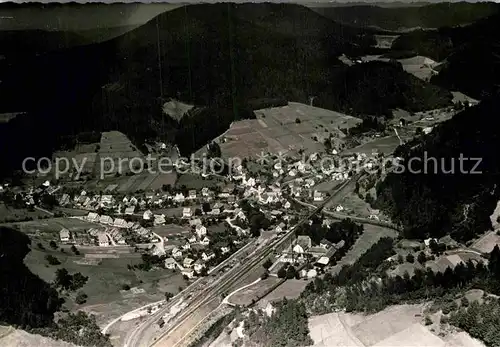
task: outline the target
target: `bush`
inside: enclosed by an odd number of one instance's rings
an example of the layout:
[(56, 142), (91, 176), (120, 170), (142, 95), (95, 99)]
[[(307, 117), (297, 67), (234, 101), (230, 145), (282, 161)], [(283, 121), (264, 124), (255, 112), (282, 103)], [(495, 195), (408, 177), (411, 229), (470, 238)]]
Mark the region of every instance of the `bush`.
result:
[(425, 319), (425, 324), (426, 326), (431, 325), (433, 324), (431, 323), (433, 323), (431, 318), (428, 316), (426, 316)]
[(79, 292), (76, 297), (75, 300), (76, 303), (80, 305), (86, 302), (86, 301), (88, 297), (84, 292)]
[(128, 289), (129, 291), (131, 287), (129, 286), (131, 285), (125, 284), (122, 285), (122, 290), (128, 291)]
[(298, 118), (296, 118), (295, 122), (296, 124), (300, 124), (301, 122), (302, 121)]
[(410, 263), (414, 263), (415, 259), (413, 255), (410, 252), (406, 257), (406, 261)]
[(46, 255), (45, 259), (46, 259), (50, 266), (51, 265), (59, 265), (62, 263), (58, 260), (59, 259), (51, 255)]

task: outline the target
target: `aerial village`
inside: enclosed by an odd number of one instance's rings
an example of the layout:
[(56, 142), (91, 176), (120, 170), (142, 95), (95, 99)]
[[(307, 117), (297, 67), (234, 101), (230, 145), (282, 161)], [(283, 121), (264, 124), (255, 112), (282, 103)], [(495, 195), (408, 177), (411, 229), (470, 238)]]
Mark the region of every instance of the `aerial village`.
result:
[[(207, 274), (222, 261), (262, 233), (270, 237), (274, 237), (290, 230), (304, 211), (302, 204), (318, 205), (324, 201), (335, 186), (347, 180), (355, 171), (376, 166), (380, 156), (376, 155), (369, 157), (364, 154), (356, 154), (342, 159), (335, 149), (332, 153), (334, 160), (325, 165), (321, 154), (313, 153), (308, 157), (273, 155), (267, 152), (268, 161), (247, 159), (224, 178), (224, 184), (214, 187), (204, 187), (198, 190), (171, 186), (155, 191), (125, 194), (116, 191), (117, 185), (112, 183), (101, 192), (93, 192), (83, 189), (79, 191), (65, 189), (64, 184), (47, 180), (37, 187), (1, 195), (32, 209), (46, 210), (40, 206), (51, 205), (64, 209), (64, 217), (79, 219), (96, 226), (87, 229), (85, 233), (75, 233), (63, 227), (59, 233), (61, 243), (76, 246), (90, 246), (114, 249), (122, 247), (133, 247), (137, 250), (160, 258), (165, 269), (179, 270), (186, 279)], [(306, 256), (315, 258), (319, 267), (326, 267), (332, 254), (343, 244), (334, 245), (326, 241), (314, 246), (308, 236), (300, 236), (278, 257), (277, 262), (302, 262)], [(212, 237), (209, 229), (214, 225), (224, 225), (227, 232), (223, 237)], [(9, 185), (2, 185), (2, 193), (10, 192)], [(303, 272), (303, 276), (315, 276), (315, 271)], [(341, 213), (344, 207), (337, 205), (334, 210)], [(325, 182), (327, 187), (321, 190), (316, 188)], [(347, 164), (340, 165), (342, 160)]]

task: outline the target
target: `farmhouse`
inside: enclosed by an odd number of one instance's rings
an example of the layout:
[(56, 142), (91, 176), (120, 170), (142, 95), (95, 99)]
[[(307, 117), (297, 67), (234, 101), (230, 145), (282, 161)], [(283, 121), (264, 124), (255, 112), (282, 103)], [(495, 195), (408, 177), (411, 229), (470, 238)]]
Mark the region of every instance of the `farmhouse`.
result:
[(191, 199), (195, 199), (197, 198), (197, 194), (196, 190), (189, 190), (189, 194), (188, 198)]
[(196, 228), (196, 233), (198, 237), (200, 239), (207, 234), (207, 228), (202, 225), (197, 225)]
[(145, 220), (149, 220), (153, 218), (153, 212), (152, 214), (151, 210), (146, 210), (143, 215), (143, 219)]
[(60, 237), (60, 241), (63, 242), (69, 242), (70, 238), (70, 233), (68, 229), (64, 228), (62, 229), (61, 229), (59, 233)]
[(128, 215), (133, 215), (135, 213), (136, 207), (135, 205), (131, 206), (130, 206), (125, 209), (125, 214)]
[(104, 233), (99, 233), (97, 236), (98, 241), (98, 245), (101, 247), (109, 246), (109, 241), (107, 235)]
[(192, 211), (190, 207), (185, 207), (183, 210), (183, 216), (181, 217), (186, 218), (191, 218), (192, 214)]
[(100, 218), (99, 223), (107, 225), (112, 225), (113, 223), (113, 218), (109, 216), (105, 215), (102, 215)]
[(100, 217), (97, 213), (93, 212), (90, 212), (87, 217), (87, 220), (90, 222), (98, 223), (100, 221)]
[(186, 268), (191, 268), (193, 266), (194, 260), (192, 258), (186, 257), (183, 262), (183, 267)]
[(128, 224), (125, 220), (120, 218), (116, 218), (113, 224), (115, 227), (120, 228), (127, 228), (127, 224)]
[(322, 192), (318, 191), (314, 191), (313, 198), (314, 201), (316, 202), (320, 202), (324, 200), (324, 197)]
[(168, 258), (166, 259), (165, 260), (165, 268), (167, 269), (171, 269), (171, 270), (175, 269), (176, 265), (176, 263), (174, 259), (172, 258)]
[(182, 275), (188, 277), (186, 278), (192, 279), (194, 276), (194, 270), (192, 269), (185, 269), (181, 271)]

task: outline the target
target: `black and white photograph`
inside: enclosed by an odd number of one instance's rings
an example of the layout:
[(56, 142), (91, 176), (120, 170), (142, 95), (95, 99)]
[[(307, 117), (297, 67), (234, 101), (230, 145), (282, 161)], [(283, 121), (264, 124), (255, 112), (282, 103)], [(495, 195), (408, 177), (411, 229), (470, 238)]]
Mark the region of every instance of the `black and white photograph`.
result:
[(358, 1), (192, 2), (0, 2), (0, 347), (500, 347), (500, 100), (500, 3), (475, 1)]

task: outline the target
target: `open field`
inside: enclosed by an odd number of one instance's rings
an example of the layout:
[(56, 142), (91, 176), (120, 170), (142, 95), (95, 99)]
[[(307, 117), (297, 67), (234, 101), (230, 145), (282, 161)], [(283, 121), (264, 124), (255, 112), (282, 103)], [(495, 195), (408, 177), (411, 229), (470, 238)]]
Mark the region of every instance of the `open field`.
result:
[(390, 237), (394, 238), (398, 235), (394, 230), (382, 227), (372, 225), (364, 224), (364, 232), (358, 239), (353, 246), (347, 253), (332, 269), (333, 273), (339, 272), (343, 265), (348, 265), (352, 264), (374, 244), (383, 237)]
[[(29, 333), (23, 330), (15, 329), (9, 327), (10, 331), (4, 336), (2, 334), (0, 330), (0, 345), (6, 347), (29, 347), (33, 346), (44, 347), (76, 347), (76, 345), (66, 342), (58, 340), (54, 340), (43, 336)], [(1, 327), (3, 331), (4, 327)]]
[(369, 217), (371, 214), (371, 210), (370, 205), (363, 200), (359, 198), (359, 196), (353, 192), (344, 196), (341, 201), (337, 204), (327, 204), (326, 207), (331, 209), (336, 207), (336, 205), (341, 205), (345, 210), (350, 212), (352, 211), (354, 215), (361, 217)]
[(12, 222), (14, 221), (23, 220), (26, 218), (31, 218), (36, 219), (40, 217), (46, 217), (47, 213), (37, 210), (30, 211), (26, 209), (17, 209), (10, 207), (5, 206), (2, 202), (0, 205), (0, 223)]
[(361, 347), (368, 346), (415, 346), (440, 347), (445, 345), (444, 341), (434, 335), (425, 327), (421, 324), (424, 305), (401, 305), (392, 307), (373, 315), (362, 316), (364, 315), (345, 313), (333, 313), (325, 315), (311, 317), (309, 321), (310, 334), (316, 346), (357, 346)]
[(490, 232), (489, 232), (474, 243), (471, 247), (473, 249), (483, 253), (487, 253), (491, 252), (496, 245), (500, 245), (500, 236), (495, 233), (497, 232), (492, 231)]
[(172, 100), (163, 104), (163, 112), (169, 116), (173, 119), (177, 121), (180, 121), (184, 115), (186, 115), (188, 111), (192, 109), (195, 106), (193, 105), (186, 104), (177, 100)]
[(91, 228), (100, 228), (99, 224), (92, 223), (74, 218), (52, 218), (50, 219), (44, 219), (40, 220), (5, 224), (7, 225), (19, 229), (20, 231), (29, 235), (35, 235), (38, 237), (46, 237), (59, 240), (59, 232), (62, 228), (66, 228), (72, 232), (84, 232)]
[[(403, 70), (411, 74), (420, 79), (427, 81), (430, 79), (433, 74), (434, 69), (440, 64), (431, 59), (423, 56), (416, 56), (411, 58), (399, 59), (396, 60), (402, 64)], [(382, 61), (387, 62), (391, 59), (376, 55), (370, 55), (362, 57), (362, 61), (366, 62), (373, 61)]]
[(175, 184), (176, 187), (186, 186), (187, 189), (193, 189), (200, 190), (204, 187), (214, 187), (223, 182), (223, 179), (216, 177), (204, 178), (200, 175), (186, 173), (179, 176)]
[(301, 279), (299, 280), (295, 279), (291, 279), (286, 281), (274, 290), (259, 301), (259, 306), (263, 308), (268, 304), (266, 303), (282, 300), (283, 298), (292, 299), (299, 297), (299, 296), (311, 280), (305, 280)]
[(340, 137), (343, 137), (342, 129), (353, 127), (361, 122), (360, 119), (336, 112), (307, 105), (293, 102), (289, 102), (287, 106), (263, 109), (255, 111), (256, 119), (234, 122), (229, 129), (219, 138), (223, 138), (227, 141), (221, 143), (222, 154), (227, 157), (254, 157), (262, 152), (269, 152), (273, 153), (295, 151), (302, 147), (308, 152), (324, 151), (323, 139), (329, 137), (330, 133), (338, 133)]
[[(25, 257), (25, 263), (31, 271), (47, 282), (52, 282), (55, 277), (55, 271), (59, 268), (66, 268), (71, 274), (78, 272), (89, 277), (88, 281), (81, 290), (88, 295), (87, 303), (83, 305), (106, 305), (111, 302), (134, 298), (146, 301), (153, 299), (160, 300), (166, 291), (177, 293), (179, 286), (187, 286), (181, 275), (170, 270), (161, 269), (147, 272), (137, 271), (129, 271), (126, 266), (141, 263), (141, 258), (121, 253), (119, 258), (102, 258), (99, 265), (81, 265), (75, 261), (83, 260), (83, 256), (74, 256), (69, 250), (64, 253), (57, 251), (43, 251), (32, 247), (31, 252)], [(144, 289), (144, 293), (133, 294), (129, 291), (121, 292), (123, 284)], [(50, 266), (45, 259), (46, 254), (54, 255), (60, 261), (62, 265)], [(67, 305), (75, 305), (71, 301), (67, 301)]]
[[(123, 133), (116, 131), (111, 131), (109, 132), (103, 132), (99, 146), (98, 154), (101, 160), (105, 165), (97, 167), (98, 173), (102, 170), (109, 170), (113, 169), (113, 175), (120, 169), (122, 174), (131, 171), (131, 168), (134, 169), (137, 162), (132, 159), (139, 158), (144, 162), (144, 156), (131, 142)], [(120, 159), (128, 159), (128, 161), (124, 161), (120, 163)], [(110, 160), (103, 161), (106, 158)]]
[(373, 140), (356, 147), (342, 151), (341, 155), (350, 155), (356, 153), (364, 153), (369, 156), (375, 152), (387, 154), (393, 153), (396, 148), (400, 145), (400, 141), (396, 135), (392, 135), (385, 137), (377, 138)]
[(255, 284), (239, 291), (228, 298), (229, 302), (233, 304), (240, 305), (248, 305), (254, 300), (261, 296), (268, 290), (273, 286), (277, 284), (280, 280), (279, 278), (271, 276), (264, 280), (262, 280)]
[(176, 224), (168, 224), (168, 225), (152, 227), (152, 231), (155, 233), (163, 237), (171, 237), (177, 235), (182, 235), (184, 236), (192, 234), (188, 227), (182, 227)]

